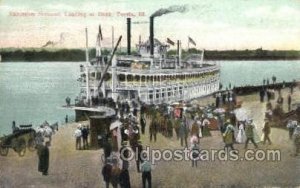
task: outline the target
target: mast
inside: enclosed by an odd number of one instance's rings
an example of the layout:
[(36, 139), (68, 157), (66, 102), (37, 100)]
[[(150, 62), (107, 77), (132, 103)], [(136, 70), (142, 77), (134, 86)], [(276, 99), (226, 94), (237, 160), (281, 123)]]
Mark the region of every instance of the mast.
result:
[(85, 28), (86, 38), (86, 96), (88, 106), (90, 103), (90, 97), (89, 82), (89, 69), (88, 71), (89, 65), (89, 59), (88, 44), (88, 30), (89, 29)]
[(114, 47), (114, 26), (112, 26), (112, 50)]
[(102, 53), (101, 54), (102, 46), (101, 42), (102, 38), (101, 25), (99, 25), (99, 30), (96, 43), (96, 57), (99, 58), (101, 57)]
[(180, 68), (181, 68), (182, 64), (181, 60), (182, 52), (181, 45), (181, 41), (179, 40), (177, 40), (177, 59), (178, 57), (176, 65), (177, 64), (178, 62), (178, 67), (176, 66), (176, 68)]
[(204, 53), (205, 49), (202, 50), (201, 59), (201, 61), (200, 64), (201, 62), (200, 66), (202, 66), (204, 58)]
[(104, 80), (105, 74), (107, 73), (109, 66), (110, 68), (110, 64), (111, 64), (116, 51), (121, 41), (122, 37), (123, 36), (120, 36), (117, 42), (117, 43), (114, 48), (112, 52), (109, 60), (108, 61), (106, 66), (101, 75), (101, 78), (99, 82), (98, 89), (101, 88), (102, 84)]

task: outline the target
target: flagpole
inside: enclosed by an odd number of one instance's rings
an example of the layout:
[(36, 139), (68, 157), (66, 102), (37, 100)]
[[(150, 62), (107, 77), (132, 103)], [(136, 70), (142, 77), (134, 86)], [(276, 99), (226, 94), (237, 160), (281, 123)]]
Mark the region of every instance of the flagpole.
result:
[(112, 26), (112, 50), (114, 47), (114, 26)]
[(89, 83), (89, 72), (88, 68), (89, 64), (89, 58), (88, 43), (88, 30), (86, 26), (85, 30), (86, 38), (86, 96), (88, 106), (90, 103), (89, 104), (90, 100), (90, 96)]
[(190, 41), (188, 37), (188, 52), (190, 47), (189, 48)]

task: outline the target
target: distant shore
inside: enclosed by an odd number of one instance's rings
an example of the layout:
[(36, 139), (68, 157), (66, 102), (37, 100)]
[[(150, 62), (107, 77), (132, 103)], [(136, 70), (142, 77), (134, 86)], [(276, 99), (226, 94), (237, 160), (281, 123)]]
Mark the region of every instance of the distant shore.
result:
[[(76, 62), (85, 61), (85, 49), (66, 49), (44, 48), (0, 48), (0, 54), (2, 57), (2, 62), (46, 62), (44, 61), (53, 62), (59, 61)], [(264, 50), (260, 48), (255, 50), (205, 50), (204, 59), (207, 60), (270, 60), (300, 60), (300, 50)], [(194, 48), (187, 50), (183, 50), (182, 54), (183, 58), (188, 54), (199, 53), (203, 51)], [(95, 57), (95, 48), (90, 48), (90, 58)], [(105, 48), (102, 52), (105, 56), (110, 53), (110, 49)], [(176, 50), (171, 50), (167, 53), (170, 55), (176, 55)], [(116, 53), (120, 54), (125, 55), (125, 48)], [(134, 50), (131, 54), (135, 54)]]

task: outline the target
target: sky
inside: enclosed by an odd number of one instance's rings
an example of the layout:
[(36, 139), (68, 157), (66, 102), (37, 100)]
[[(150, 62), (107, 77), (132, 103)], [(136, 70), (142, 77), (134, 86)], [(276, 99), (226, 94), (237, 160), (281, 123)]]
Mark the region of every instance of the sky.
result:
[(138, 42), (140, 35), (143, 42), (149, 38), (149, 17), (159, 9), (174, 6), (183, 6), (187, 9), (184, 13), (176, 12), (157, 17), (154, 21), (155, 37), (164, 43), (168, 37), (173, 41), (181, 40), (183, 48), (187, 48), (188, 36), (195, 40), (197, 49), (220, 50), (228, 50), (233, 49), (240, 50), (261, 48), (271, 50), (300, 50), (300, 0), (186, 0), (106, 0), (0, 0), (0, 48), (6, 48), (10, 47), (19, 48), (43, 47), (49, 40), (54, 44), (47, 47), (64, 48), (85, 48), (85, 28), (88, 28), (88, 39), (90, 48), (95, 46), (99, 24), (101, 24), (103, 36), (103, 45), (110, 48), (112, 44), (112, 27), (114, 27), (115, 42), (119, 36), (123, 36), (121, 46), (126, 47), (126, 17), (132, 17), (132, 28), (132, 46)]

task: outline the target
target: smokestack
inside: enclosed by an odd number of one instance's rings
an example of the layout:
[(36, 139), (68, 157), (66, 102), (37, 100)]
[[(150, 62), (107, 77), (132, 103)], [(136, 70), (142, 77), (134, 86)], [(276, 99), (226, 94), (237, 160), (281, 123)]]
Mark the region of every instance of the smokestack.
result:
[(150, 55), (153, 56), (154, 52), (154, 18), (152, 15), (150, 18)]
[(131, 55), (131, 18), (127, 18), (127, 54), (130, 55)]
[(179, 40), (177, 40), (177, 48), (178, 62), (178, 66), (181, 67), (182, 66), (181, 57), (182, 53), (181, 55), (182, 51), (181, 46), (181, 41)]

